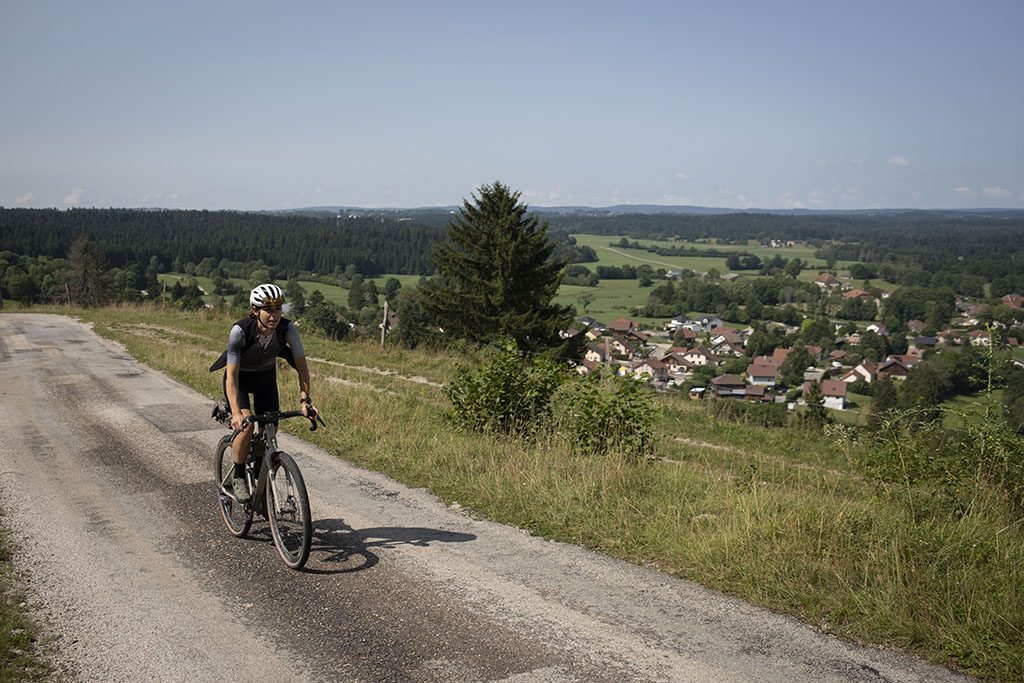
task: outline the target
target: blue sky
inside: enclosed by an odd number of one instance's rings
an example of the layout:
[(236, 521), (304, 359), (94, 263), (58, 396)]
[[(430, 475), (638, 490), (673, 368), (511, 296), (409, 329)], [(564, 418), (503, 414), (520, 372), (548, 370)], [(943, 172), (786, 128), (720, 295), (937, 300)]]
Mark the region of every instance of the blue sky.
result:
[(1024, 208), (1024, 2), (629, 2), (192, 2), (163, 3), (2, 0), (0, 4), (0, 205), (36, 207), (108, 206), (225, 209), (271, 209), (323, 205), (402, 207), (458, 204), (483, 184), (501, 179), (532, 205), (687, 204), (736, 208)]

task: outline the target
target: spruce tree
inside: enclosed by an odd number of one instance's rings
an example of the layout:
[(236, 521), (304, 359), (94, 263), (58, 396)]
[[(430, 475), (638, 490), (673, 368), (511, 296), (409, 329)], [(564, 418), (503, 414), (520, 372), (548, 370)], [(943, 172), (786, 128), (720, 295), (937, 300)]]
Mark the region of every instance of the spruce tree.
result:
[(887, 419), (892, 417), (898, 403), (898, 392), (891, 378), (883, 378), (874, 382), (872, 389), (872, 400), (868, 417), (868, 428), (873, 431), (877, 431), (883, 428)]
[(105, 304), (113, 297), (112, 283), (106, 260), (98, 248), (92, 243), (87, 235), (81, 234), (72, 245), (68, 257), (69, 273), (66, 281), (71, 298), (78, 304), (87, 307)]
[(476, 342), (486, 342), (505, 336), (513, 338), (522, 350), (539, 350), (560, 345), (559, 331), (572, 323), (572, 308), (551, 303), (562, 280), (566, 262), (553, 258), (555, 243), (547, 237), (547, 222), (542, 223), (519, 202), (520, 194), (499, 182), (481, 186), (473, 204), (466, 200), (460, 212), (447, 226), (448, 240), (435, 246), (432, 259), (438, 275), (423, 288), (422, 307), (449, 334)]

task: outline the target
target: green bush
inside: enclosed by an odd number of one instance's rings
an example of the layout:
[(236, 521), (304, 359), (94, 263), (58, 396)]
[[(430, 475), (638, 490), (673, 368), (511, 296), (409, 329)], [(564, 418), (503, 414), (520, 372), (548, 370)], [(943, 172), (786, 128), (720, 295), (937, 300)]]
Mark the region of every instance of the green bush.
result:
[(559, 433), (571, 440), (574, 448), (584, 454), (596, 454), (614, 451), (625, 453), (634, 459), (640, 459), (652, 453), (652, 426), (658, 411), (650, 391), (634, 380), (617, 377), (603, 377), (597, 372), (584, 379), (567, 384), (560, 393), (557, 402), (560, 408), (557, 424)]
[(765, 427), (786, 427), (788, 416), (788, 411), (785, 404), (776, 403), (766, 404), (752, 403), (736, 400), (714, 400), (709, 407), (709, 413), (713, 418), (742, 424)]
[[(618, 451), (637, 459), (650, 454), (652, 446), (652, 426), (657, 413), (652, 393), (637, 381), (615, 377), (603, 377), (598, 373), (577, 381), (565, 366), (548, 357), (535, 357), (531, 362), (518, 349), (514, 341), (508, 340), (500, 352), (479, 370), (461, 369), (454, 380), (443, 390), (453, 404), (447, 416), (453, 424), (468, 430), (534, 436), (544, 433), (569, 440), (576, 451), (587, 455)], [(560, 407), (555, 416), (556, 404)]]
[(530, 364), (519, 350), (514, 341), (508, 340), (490, 362), (478, 370), (460, 369), (455, 379), (443, 389), (454, 406), (447, 416), (457, 426), (474, 431), (522, 434), (532, 434), (550, 422), (552, 395), (569, 377), (569, 370), (546, 357), (538, 357)]

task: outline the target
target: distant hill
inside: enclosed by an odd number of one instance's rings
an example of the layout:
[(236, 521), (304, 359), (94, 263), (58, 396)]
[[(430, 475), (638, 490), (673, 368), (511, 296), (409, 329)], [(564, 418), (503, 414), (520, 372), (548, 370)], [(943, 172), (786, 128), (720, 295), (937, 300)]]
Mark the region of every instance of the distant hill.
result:
[[(736, 214), (761, 214), (803, 216), (848, 216), (852, 217), (891, 216), (914, 214), (948, 217), (1024, 218), (1024, 209), (991, 208), (969, 209), (922, 209), (902, 208), (842, 210), (731, 208), (684, 205), (621, 204), (606, 207), (572, 206), (528, 206), (531, 210), (539, 214), (560, 214), (598, 216), (633, 214), (723, 215)], [(432, 207), (376, 208), (345, 206), (322, 206), (272, 211), (266, 213), (307, 213), (316, 214), (327, 213), (346, 216), (386, 215), (393, 218), (405, 215), (412, 217), (427, 215), (448, 214), (459, 210), (461, 205)]]

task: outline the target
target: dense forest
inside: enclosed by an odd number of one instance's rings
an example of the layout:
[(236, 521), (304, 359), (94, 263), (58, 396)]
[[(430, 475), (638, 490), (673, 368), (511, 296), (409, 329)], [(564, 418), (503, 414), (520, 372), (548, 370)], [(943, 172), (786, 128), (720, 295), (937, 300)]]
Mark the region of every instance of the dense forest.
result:
[(83, 233), (88, 235), (113, 268), (133, 263), (147, 264), (154, 255), (163, 263), (198, 262), (208, 257), (247, 262), (260, 260), (289, 274), (303, 271), (327, 274), (343, 270), (350, 264), (366, 275), (385, 273), (429, 274), (432, 270), (429, 260), (432, 244), (444, 237), (444, 230), (407, 220), (372, 217), (338, 217), (222, 211), (159, 211), (116, 209), (33, 210), (29, 209), (0, 209), (0, 248), (28, 256), (66, 257), (74, 240)]
[[(388, 210), (337, 213), (332, 211), (258, 213), (211, 211), (117, 209), (0, 209), (0, 249), (28, 257), (66, 258), (76, 237), (86, 234), (111, 267), (122, 268), (136, 263), (141, 271), (155, 260), (165, 267), (208, 260), (266, 264), (280, 277), (294, 277), (300, 274), (339, 275), (353, 270), (369, 277), (386, 273), (432, 275), (434, 268), (430, 258), (435, 244), (444, 239), (451, 213), (448, 209)], [(880, 278), (900, 285), (949, 288), (964, 296), (980, 296), (987, 283), (993, 296), (1024, 290), (1024, 211), (963, 212), (923, 211), (797, 215), (758, 213), (704, 214), (653, 213), (649, 214), (560, 212), (537, 210), (558, 246), (554, 257), (576, 264), (597, 261), (592, 249), (574, 244), (573, 233), (628, 235), (631, 239), (662, 239), (665, 246), (645, 248), (666, 255), (718, 255), (712, 244), (702, 250), (673, 244), (680, 241), (746, 244), (748, 240), (798, 240), (816, 247), (816, 256), (829, 265), (840, 259), (859, 262), (850, 272), (856, 279)], [(757, 269), (762, 265), (739, 252), (731, 269)]]
[[(367, 215), (336, 215), (332, 213), (252, 213), (224, 211), (101, 209), (0, 209), (0, 249), (26, 256), (65, 258), (78, 235), (87, 234), (112, 267), (119, 268), (134, 263), (146, 266), (154, 256), (163, 264), (199, 262), (206, 258), (244, 262), (261, 261), (289, 276), (302, 272), (324, 274), (341, 273), (350, 265), (367, 277), (387, 273), (430, 275), (434, 269), (430, 257), (434, 243), (444, 239), (449, 213), (440, 211), (413, 212), (411, 216), (398, 212), (377, 212)], [(589, 248), (575, 247), (573, 239), (562, 235), (556, 257), (575, 262), (597, 261), (596, 255)]]
[(988, 212), (909, 211), (905, 212), (849, 213), (798, 215), (766, 213), (737, 213), (706, 215), (678, 214), (544, 214), (553, 232), (607, 235), (626, 235), (632, 238), (671, 239), (690, 241), (716, 239), (721, 243), (745, 243), (750, 240), (761, 242), (771, 239), (794, 240), (815, 243), (843, 243), (847, 248), (839, 258), (860, 261), (881, 261), (892, 253), (929, 253), (954, 249), (954, 256), (996, 257), (1016, 253), (1024, 246), (1024, 211), (1007, 211)]

